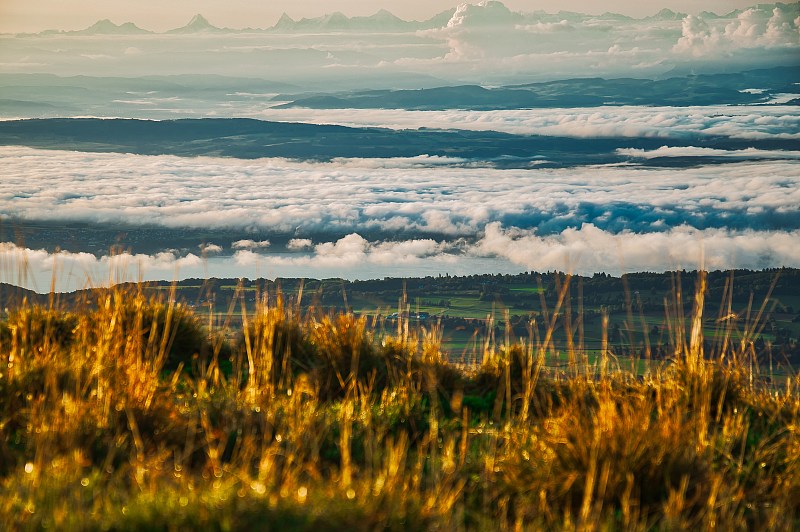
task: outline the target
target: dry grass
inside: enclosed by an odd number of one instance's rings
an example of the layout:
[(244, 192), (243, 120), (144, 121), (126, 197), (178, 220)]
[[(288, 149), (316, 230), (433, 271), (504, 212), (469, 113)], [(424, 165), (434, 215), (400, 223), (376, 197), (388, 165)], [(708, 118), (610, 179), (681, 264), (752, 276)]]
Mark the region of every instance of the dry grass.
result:
[(614, 365), (613, 353), (605, 351), (594, 366), (579, 357), (580, 347), (568, 341), (570, 366), (563, 372), (548, 371), (543, 362), (555, 352), (551, 329), (565, 301), (564, 290), (543, 324), (531, 324), (531, 337), (519, 343), (486, 339), (479, 365), (455, 366), (440, 353), (437, 329), (416, 331), (401, 323), (393, 333), (379, 333), (364, 317), (300, 314), (297, 306), (263, 302), (244, 314), (244, 332), (228, 343), (229, 330), (206, 330), (190, 311), (172, 302), (146, 299), (141, 292), (97, 291), (94, 300), (70, 311), (21, 305), (0, 322), (0, 520), (12, 529), (216, 529), (220, 530), (403, 529), (790, 529), (800, 527), (800, 379), (767, 386), (754, 375), (752, 342), (720, 342), (711, 358), (703, 350), (701, 311), (705, 285), (699, 278), (694, 315), (685, 318), (670, 310), (675, 358), (640, 378)]

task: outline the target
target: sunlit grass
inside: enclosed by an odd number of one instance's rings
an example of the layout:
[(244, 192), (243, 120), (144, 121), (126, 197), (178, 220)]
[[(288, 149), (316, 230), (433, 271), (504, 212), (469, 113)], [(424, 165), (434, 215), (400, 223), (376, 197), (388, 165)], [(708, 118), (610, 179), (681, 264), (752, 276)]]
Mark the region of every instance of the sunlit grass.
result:
[[(374, 317), (302, 311), (297, 297), (286, 301), (274, 294), (260, 294), (255, 310), (245, 305), (239, 289), (227, 315), (198, 317), (166, 293), (149, 297), (144, 290), (104, 289), (73, 309), (19, 305), (0, 322), (0, 522), (10, 528), (103, 529), (414, 529), (791, 529), (800, 526), (800, 379), (796, 376), (767, 384), (760, 374), (753, 345), (759, 319), (757, 307), (747, 321), (727, 320), (709, 350), (703, 316), (704, 276), (700, 277), (692, 315), (682, 317), (679, 293), (667, 305), (670, 326), (663, 338), (672, 351), (668, 361), (632, 366), (609, 347), (607, 331), (600, 332), (604, 348), (588, 357), (578, 337), (579, 323), (570, 323), (566, 346), (553, 342), (553, 330), (568, 306), (568, 277), (557, 301), (549, 301), (524, 338), (474, 337), (467, 357), (443, 352), (440, 328), (402, 320), (373, 324)], [(243, 324), (238, 334), (229, 327), (234, 312)]]

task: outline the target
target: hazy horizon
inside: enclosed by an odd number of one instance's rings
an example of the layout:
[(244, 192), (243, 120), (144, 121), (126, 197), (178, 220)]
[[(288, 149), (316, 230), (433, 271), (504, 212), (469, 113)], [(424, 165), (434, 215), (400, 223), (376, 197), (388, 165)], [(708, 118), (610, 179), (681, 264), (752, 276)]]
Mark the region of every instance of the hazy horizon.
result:
[[(0, 4), (0, 32), (18, 33), (25, 32), (38, 32), (50, 29), (65, 30), (81, 30), (100, 20), (109, 19), (118, 24), (132, 22), (141, 27), (159, 32), (183, 26), (196, 14), (202, 14), (215, 26), (235, 28), (265, 28), (273, 26), (284, 12), (294, 19), (318, 17), (339, 11), (348, 16), (368, 16), (384, 9), (405, 20), (425, 20), (443, 11), (456, 7), (459, 3), (449, 0), (412, 0), (398, 4), (380, 4), (370, 1), (348, 0), (333, 0), (322, 5), (316, 0), (278, 1), (255, 5), (247, 0), (234, 0), (223, 3), (211, 0), (170, 2), (149, 1), (133, 3), (116, 0), (101, 3), (83, 0), (66, 3), (53, 0), (7, 0)], [(595, 15), (607, 12), (614, 12), (634, 17), (650, 16), (665, 8), (689, 14), (697, 14), (703, 10), (722, 15), (754, 4), (748, 0), (716, 0), (704, 2), (702, 7), (692, 0), (663, 0), (657, 4), (628, 0), (610, 0), (599, 2), (588, 0), (567, 0), (556, 2), (549, 0), (508, 0), (503, 2), (509, 9), (520, 12), (532, 12), (540, 10), (549, 12), (572, 11)]]
[[(0, 35), (0, 74), (46, 73), (61, 76), (132, 77), (181, 74), (258, 78), (276, 84), (267, 88), (231, 87), (230, 93), (269, 93), (387, 88), (422, 88), (457, 84), (506, 85), (579, 77), (630, 77), (655, 79), (665, 75), (724, 72), (779, 66), (800, 66), (800, 4), (764, 4), (723, 17), (708, 14), (637, 19), (565, 13), (519, 13), (513, 3), (491, 2), (461, 5), (455, 13), (423, 24), (381, 20), (362, 21), (324, 20), (285, 25), (280, 31), (235, 33), (213, 30), (202, 23), (174, 33), (146, 34), (131, 28), (107, 26), (69, 33)], [(142, 18), (118, 15), (116, 24), (131, 20), (148, 30), (182, 27), (194, 11), (204, 12), (212, 26), (269, 27), (275, 23), (260, 18), (257, 11), (240, 24), (215, 17), (200, 2), (158, 29)], [(77, 26), (84, 28), (113, 13), (92, 11), (91, 19)], [(7, 100), (29, 100), (24, 90), (19, 96), (4, 95)], [(122, 94), (113, 101), (142, 101)], [(153, 15), (149, 20), (166, 20)], [(183, 99), (189, 94), (174, 95)]]

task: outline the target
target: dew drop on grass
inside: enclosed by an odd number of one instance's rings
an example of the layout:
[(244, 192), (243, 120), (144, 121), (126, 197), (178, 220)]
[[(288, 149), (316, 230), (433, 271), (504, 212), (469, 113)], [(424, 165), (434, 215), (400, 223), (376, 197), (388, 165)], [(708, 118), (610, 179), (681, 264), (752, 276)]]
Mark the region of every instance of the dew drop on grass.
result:
[(26, 473), (30, 474), (31, 473), (33, 472), (34, 467), (32, 463), (31, 462), (27, 462), (29, 463), (26, 463), (24, 468)]

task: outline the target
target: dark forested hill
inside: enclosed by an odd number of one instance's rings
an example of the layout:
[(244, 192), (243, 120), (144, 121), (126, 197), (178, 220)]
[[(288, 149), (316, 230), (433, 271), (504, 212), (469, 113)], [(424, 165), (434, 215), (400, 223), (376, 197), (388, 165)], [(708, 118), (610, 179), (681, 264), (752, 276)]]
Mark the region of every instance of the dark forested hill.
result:
[[(625, 148), (655, 149), (665, 145), (707, 147), (722, 149), (794, 149), (796, 142), (790, 139), (744, 139), (703, 136), (668, 139), (662, 138), (586, 138), (516, 135), (491, 131), (445, 130), (400, 130), (262, 121), (250, 119), (188, 119), (157, 121), (128, 119), (31, 119), (0, 122), (0, 145), (15, 145), (49, 149), (142, 154), (146, 155), (221, 156), (247, 159), (273, 157), (307, 160), (329, 160), (340, 157), (365, 158), (411, 157), (426, 155), (478, 161), (503, 167), (529, 167), (533, 161), (538, 167), (615, 163), (630, 160), (616, 151)], [(647, 164), (686, 165), (680, 158), (650, 159)], [(695, 157), (688, 164), (697, 164), (707, 158)]]
[(373, 109), (385, 108), (419, 110), (468, 109), (475, 110), (503, 110), (533, 108), (588, 107), (607, 105), (681, 106), (755, 104), (769, 100), (772, 95), (796, 92), (796, 82), (800, 81), (800, 76), (796, 68), (782, 67), (731, 74), (707, 74), (672, 77), (660, 80), (625, 78), (614, 79), (592, 78), (579, 78), (504, 87), (491, 88), (469, 85), (411, 90), (374, 90), (338, 94), (300, 95), (278, 95), (275, 100), (291, 100), (277, 108), (303, 107), (319, 109), (340, 109), (344, 108)]

